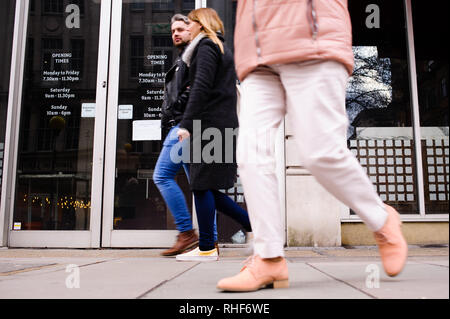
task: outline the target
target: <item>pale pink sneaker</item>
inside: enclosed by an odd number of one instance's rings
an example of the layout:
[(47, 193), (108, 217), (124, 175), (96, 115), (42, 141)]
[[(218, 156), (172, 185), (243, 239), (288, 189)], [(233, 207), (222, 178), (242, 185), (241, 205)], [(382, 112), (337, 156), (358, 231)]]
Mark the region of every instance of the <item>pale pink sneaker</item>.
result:
[(216, 288), (227, 291), (238, 291), (242, 292), (249, 291), (255, 291), (270, 285), (274, 288), (286, 288), (289, 286), (288, 279), (288, 269), (286, 261), (284, 258), (280, 257), (276, 260), (272, 259), (263, 259), (256, 255), (248, 257), (246, 264), (236, 276), (221, 279), (218, 283)]
[(374, 233), (375, 239), (377, 243), (385, 272), (390, 276), (396, 276), (401, 272), (405, 265), (408, 253), (408, 248), (407, 243), (401, 231), (401, 222), (400, 217), (397, 211), (389, 205), (385, 205), (388, 216), (384, 226), (378, 231)]

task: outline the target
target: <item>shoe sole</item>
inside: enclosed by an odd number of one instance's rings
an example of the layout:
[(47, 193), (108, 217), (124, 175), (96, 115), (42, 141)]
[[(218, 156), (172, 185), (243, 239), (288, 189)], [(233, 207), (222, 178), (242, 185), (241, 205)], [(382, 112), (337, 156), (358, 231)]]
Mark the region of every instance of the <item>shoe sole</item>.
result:
[(207, 262), (218, 261), (219, 257), (217, 256), (183, 256), (177, 255), (176, 260), (179, 261), (194, 261)]
[(289, 288), (289, 280), (287, 279), (285, 280), (281, 280), (273, 281), (272, 283), (264, 284), (259, 287), (252, 289), (238, 288), (234, 289), (217, 287), (217, 289), (222, 290), (220, 291), (239, 292), (251, 292), (267, 288), (277, 289), (284, 288)]
[(274, 281), (272, 284), (272, 288), (275, 289), (284, 288), (288, 288), (289, 286), (289, 281), (287, 280), (281, 280), (277, 281)]
[(191, 250), (197, 246), (199, 242), (197, 241), (187, 246), (187, 247), (182, 250), (177, 251), (173, 253), (161, 253), (161, 256), (168, 257), (176, 256), (177, 255)]

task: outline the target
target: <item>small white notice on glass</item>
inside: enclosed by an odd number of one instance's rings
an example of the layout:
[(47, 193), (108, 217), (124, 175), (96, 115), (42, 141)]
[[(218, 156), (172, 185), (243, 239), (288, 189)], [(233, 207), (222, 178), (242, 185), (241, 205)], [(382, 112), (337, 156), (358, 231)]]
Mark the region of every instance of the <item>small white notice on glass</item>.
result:
[(95, 103), (82, 103), (81, 116), (83, 118), (95, 118)]
[(133, 105), (119, 105), (118, 108), (118, 119), (132, 119), (133, 117)]
[(135, 141), (161, 140), (161, 120), (137, 120), (133, 122), (133, 131), (132, 140)]

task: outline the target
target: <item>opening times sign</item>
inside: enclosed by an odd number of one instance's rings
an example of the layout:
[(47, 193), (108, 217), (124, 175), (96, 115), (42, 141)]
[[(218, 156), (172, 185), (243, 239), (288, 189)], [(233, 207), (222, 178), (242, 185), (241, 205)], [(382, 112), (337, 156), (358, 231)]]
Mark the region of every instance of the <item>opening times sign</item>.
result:
[[(78, 99), (74, 86), (81, 81), (80, 70), (72, 69), (68, 69), (71, 64), (72, 53), (68, 52), (52, 52), (51, 59), (47, 65), (48, 70), (42, 70), (43, 98), (43, 108), (46, 115), (52, 117), (58, 116), (63, 117), (71, 116), (73, 111), (71, 109)], [(147, 64), (145, 65), (151, 68), (151, 72), (139, 72), (137, 80), (140, 88), (136, 93), (136, 99), (132, 105), (132, 109), (126, 112), (133, 113), (133, 105), (137, 108), (138, 114), (134, 113), (135, 119), (160, 119), (161, 115), (161, 107), (164, 96), (164, 85), (166, 73), (164, 72), (165, 66), (169, 61), (169, 57), (163, 54), (159, 55), (154, 54), (146, 56)], [(119, 119), (129, 118), (129, 116), (125, 115)]]
[(77, 97), (76, 94), (70, 86), (80, 82), (80, 70), (69, 70), (71, 69), (62, 70), (62, 65), (70, 65), (72, 53), (68, 52), (61, 53), (52, 53), (51, 56), (50, 70), (43, 70), (42, 75), (42, 82), (45, 88), (43, 93), (44, 107), (46, 115), (50, 117), (59, 116), (63, 118), (72, 115), (71, 105)]
[(149, 54), (145, 56), (144, 67), (148, 68), (149, 72), (140, 72), (138, 75), (138, 82), (141, 88), (139, 98), (142, 109), (142, 119), (160, 119), (161, 115), (161, 107), (164, 96), (164, 86), (166, 73), (164, 71), (165, 67), (169, 62), (169, 56), (166, 54)]
[(67, 71), (43, 71), (43, 79), (42, 77), (43, 82), (52, 82), (56, 81), (67, 82), (77, 82), (81, 79), (79, 77), (80, 71), (69, 70)]
[[(71, 92), (71, 88), (50, 88), (48, 93), (44, 93), (44, 98), (49, 101), (62, 100), (66, 100), (75, 99), (75, 94)], [(64, 116), (70, 116), (71, 112), (68, 108), (68, 106), (63, 103), (52, 103), (49, 107), (48, 105), (46, 111), (48, 116), (55, 116), (59, 115)]]

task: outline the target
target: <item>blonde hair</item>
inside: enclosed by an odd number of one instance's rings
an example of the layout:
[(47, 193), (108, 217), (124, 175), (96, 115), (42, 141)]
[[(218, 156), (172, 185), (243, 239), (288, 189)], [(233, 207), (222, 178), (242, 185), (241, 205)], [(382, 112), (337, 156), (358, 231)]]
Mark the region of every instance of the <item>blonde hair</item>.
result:
[(224, 36), (224, 26), (222, 21), (215, 10), (211, 8), (200, 8), (190, 12), (188, 16), (189, 19), (198, 23), (202, 26), (202, 30), (206, 35), (209, 38), (216, 44), (218, 45), (223, 55), (224, 49), (222, 41), (218, 37), (216, 33), (219, 32)]

